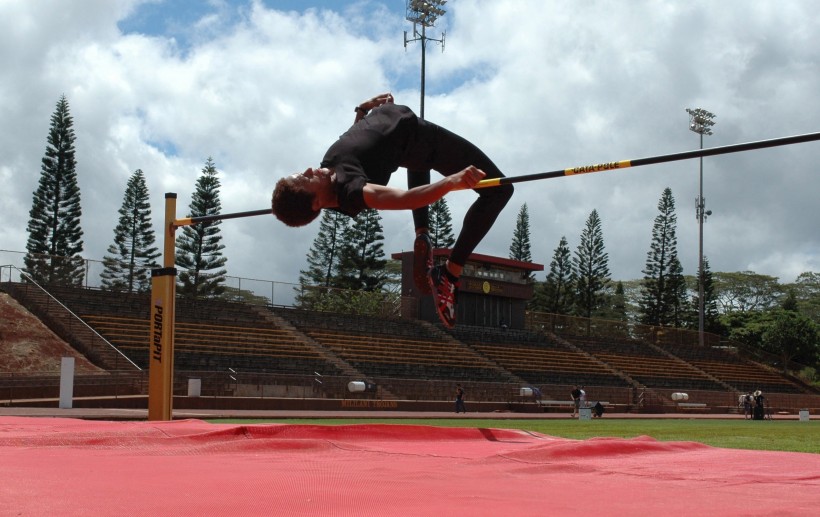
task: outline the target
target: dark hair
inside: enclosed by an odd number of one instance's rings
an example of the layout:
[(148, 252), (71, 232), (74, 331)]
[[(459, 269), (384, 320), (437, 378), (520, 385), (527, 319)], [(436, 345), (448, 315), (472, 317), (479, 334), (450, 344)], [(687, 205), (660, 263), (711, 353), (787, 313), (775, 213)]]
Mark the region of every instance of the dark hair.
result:
[(319, 211), (313, 209), (314, 194), (305, 190), (292, 182), (290, 177), (286, 177), (279, 180), (276, 184), (272, 197), (272, 210), (274, 215), (285, 224), (292, 227), (298, 227), (307, 225), (311, 222), (319, 215)]

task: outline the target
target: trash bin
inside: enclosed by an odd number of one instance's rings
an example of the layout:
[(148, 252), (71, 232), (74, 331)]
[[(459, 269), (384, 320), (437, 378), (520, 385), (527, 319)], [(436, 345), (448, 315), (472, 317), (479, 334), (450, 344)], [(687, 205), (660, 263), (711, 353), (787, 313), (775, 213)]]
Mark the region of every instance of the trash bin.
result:
[(581, 407), (583, 408), (579, 408), (579, 420), (591, 420), (592, 416), (592, 408), (586, 407)]
[(810, 419), (809, 409), (802, 409), (800, 410), (799, 411), (799, 421), (803, 421), (808, 422)]
[(350, 381), (347, 386), (349, 392), (354, 393), (362, 392), (366, 391), (367, 387), (365, 381)]

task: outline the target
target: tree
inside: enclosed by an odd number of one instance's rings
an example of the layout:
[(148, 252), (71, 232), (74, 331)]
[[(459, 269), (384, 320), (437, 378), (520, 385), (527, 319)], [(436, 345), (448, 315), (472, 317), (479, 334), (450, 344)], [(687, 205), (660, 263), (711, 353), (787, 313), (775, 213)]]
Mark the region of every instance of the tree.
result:
[[(720, 321), (720, 314), (718, 308), (713, 275), (710, 269), (708, 258), (704, 256), (703, 261), (703, 271), (698, 274), (703, 280), (704, 302), (704, 331), (717, 334), (722, 334), (725, 330)], [(692, 310), (690, 311), (689, 326), (693, 328), (699, 328), (699, 307), (700, 289), (695, 278), (694, 295), (692, 298)]]
[[(658, 204), (659, 213), (654, 220), (650, 250), (647, 255), (640, 301), (641, 322), (650, 325), (672, 325), (675, 321), (675, 309), (672, 302), (676, 299), (677, 281), (675, 272), (679, 266), (677, 252), (675, 204), (671, 189), (667, 187), (663, 192)], [(669, 277), (675, 277), (671, 282)]]
[(573, 258), (573, 265), (576, 314), (589, 318), (603, 308), (606, 300), (606, 290), (611, 280), (608, 265), (608, 254), (604, 252), (604, 244), (601, 223), (597, 210), (593, 210), (587, 220), (586, 225), (581, 235), (580, 243)]
[(52, 116), (45, 154), (41, 163), (41, 173), (38, 186), (33, 195), (33, 201), (27, 230), (29, 234), (26, 247), (27, 252), (24, 258), (26, 272), (38, 283), (77, 286), (82, 286), (84, 275), (84, 262), (79, 254), (83, 251), (82, 233), (80, 222), (81, 213), (80, 194), (76, 171), (73, 122), (66, 97), (62, 95)]
[(546, 280), (536, 291), (536, 308), (555, 314), (570, 314), (574, 301), (574, 292), (572, 280), (572, 271), (571, 252), (565, 236), (562, 236), (557, 247), (554, 252)]
[(798, 357), (805, 362), (813, 364), (817, 362), (818, 352), (818, 332), (816, 327), (810, 319), (792, 310), (779, 309), (775, 311), (772, 323), (763, 334), (763, 345), (767, 350), (780, 356), (782, 361), (783, 372), (786, 373), (789, 362)]
[(616, 338), (631, 338), (630, 330), (626, 291), (623, 281), (619, 281), (615, 283), (614, 290), (611, 286), (607, 290), (605, 302), (602, 307), (598, 312), (597, 317), (606, 320), (607, 335)]
[[(532, 262), (531, 246), (530, 239), (530, 229), (528, 208), (526, 202), (521, 207), (518, 215), (512, 241), (509, 252), (509, 258), (515, 260), (526, 262)], [(526, 273), (526, 279), (532, 279), (530, 272)]]
[(627, 298), (624, 282), (618, 280), (614, 285), (610, 284), (609, 288), (606, 291), (606, 298), (601, 308), (598, 312), (597, 317), (608, 320), (626, 322), (629, 320)]
[(640, 319), (640, 302), (643, 285), (643, 279), (635, 279), (620, 281), (623, 287), (624, 295), (625, 309), (628, 321), (638, 322)]
[(104, 269), (102, 275), (102, 287), (109, 290), (131, 292), (144, 292), (150, 288), (150, 270), (159, 267), (156, 260), (161, 254), (154, 245), (155, 237), (151, 222), (151, 211), (148, 192), (143, 171), (138, 168), (128, 181), (122, 204), (119, 210), (119, 220), (114, 232), (114, 242), (108, 247), (108, 255), (103, 257)]
[(786, 296), (781, 305), (782, 309), (787, 311), (798, 312), (798, 305), (796, 295), (794, 289), (788, 289)]
[[(182, 233), (176, 238), (176, 265), (184, 270), (179, 273), (178, 285), (179, 293), (183, 296), (194, 298), (220, 296), (224, 291), (225, 276), (227, 272), (224, 268), (227, 259), (222, 256), (223, 246), (220, 225), (220, 220), (182, 227)], [(188, 217), (198, 217), (221, 214), (221, 205), (219, 190), (220, 185), (215, 165), (211, 157), (209, 157), (196, 184), (196, 188), (190, 204)]]
[(683, 326), (688, 319), (687, 313), (691, 313), (690, 305), (687, 301), (687, 287), (683, 272), (682, 266), (676, 255), (670, 264), (667, 284), (666, 303), (670, 310), (670, 324), (674, 327), (678, 328)]
[(266, 296), (256, 294), (252, 291), (229, 286), (225, 286), (223, 292), (220, 297), (224, 300), (254, 305), (260, 305), (264, 306), (272, 304), (271, 298)]
[(742, 343), (753, 348), (763, 348), (763, 336), (766, 330), (771, 326), (773, 315), (771, 311), (764, 312), (760, 311), (754, 311), (752, 312), (733, 312), (721, 315), (721, 324), (724, 329), (725, 334), (730, 340)]
[(348, 230), (350, 223), (350, 218), (342, 213), (332, 210), (323, 210), (318, 233), (308, 253), (306, 260), (309, 268), (300, 271), (299, 282), (300, 286), (296, 296), (296, 304), (303, 308), (318, 310), (324, 298), (330, 296), (333, 292), (330, 288), (334, 287), (336, 283), (334, 275), (340, 260), (340, 249), (344, 242), (344, 237)]
[(714, 275), (717, 301), (720, 305), (722, 313), (761, 311), (775, 308), (783, 295), (783, 289), (778, 282), (776, 277), (758, 274), (751, 271), (729, 273), (718, 272)]
[(794, 292), (798, 308), (800, 312), (810, 318), (815, 324), (820, 325), (820, 274), (812, 272), (803, 272), (797, 278), (795, 283), (785, 286)]
[(323, 210), (318, 233), (308, 253), (306, 260), (309, 269), (300, 271), (299, 282), (301, 286), (317, 286), (332, 287), (334, 283), (334, 272), (339, 261), (339, 251), (344, 241), (344, 236), (348, 229), (350, 221), (349, 217), (339, 212), (331, 210)]
[(624, 322), (628, 321), (627, 304), (625, 290), (623, 283), (624, 282), (618, 281), (616, 285), (615, 290), (610, 303), (610, 313), (606, 316), (611, 319)]
[(450, 248), (455, 244), (455, 239), (452, 224), (452, 218), (446, 200), (442, 198), (430, 205), (429, 214), (429, 226), (428, 231), (432, 242), (433, 248)]
[(367, 209), (360, 213), (345, 233), (339, 260), (337, 274), (337, 286), (342, 288), (369, 291), (380, 291), (386, 279), (383, 246), (384, 239), (380, 213), (373, 209)]
[(400, 260), (394, 260), (387, 260), (384, 269), (385, 280), (382, 288), (383, 292), (393, 294), (399, 297), (401, 296), (402, 268), (402, 264)]

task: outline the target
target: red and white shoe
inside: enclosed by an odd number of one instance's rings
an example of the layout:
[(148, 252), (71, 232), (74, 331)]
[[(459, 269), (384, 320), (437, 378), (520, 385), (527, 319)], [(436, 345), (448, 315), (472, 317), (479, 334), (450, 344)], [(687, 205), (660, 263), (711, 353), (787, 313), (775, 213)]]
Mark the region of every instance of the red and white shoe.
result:
[(456, 321), (456, 299), (458, 288), (458, 280), (453, 281), (447, 272), (444, 265), (439, 265), (431, 269), (428, 277), (431, 291), (434, 297), (434, 301), (435, 307), (440, 319), (445, 326), (449, 328), (454, 328)]

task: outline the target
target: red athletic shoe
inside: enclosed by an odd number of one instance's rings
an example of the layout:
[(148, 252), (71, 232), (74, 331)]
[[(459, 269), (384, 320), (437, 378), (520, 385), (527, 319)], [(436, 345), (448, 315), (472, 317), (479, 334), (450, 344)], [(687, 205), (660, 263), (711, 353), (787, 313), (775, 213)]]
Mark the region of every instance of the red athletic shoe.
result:
[(431, 269), (429, 275), (429, 284), (434, 297), (434, 302), (436, 309), (441, 321), (447, 328), (454, 328), (456, 321), (456, 299), (458, 288), (458, 280), (453, 281), (447, 273), (444, 265), (440, 265)]
[(433, 249), (432, 242), (428, 234), (422, 233), (417, 235), (414, 244), (413, 276), (416, 287), (421, 294), (431, 294), (430, 286), (428, 278), (429, 273), (433, 265)]

